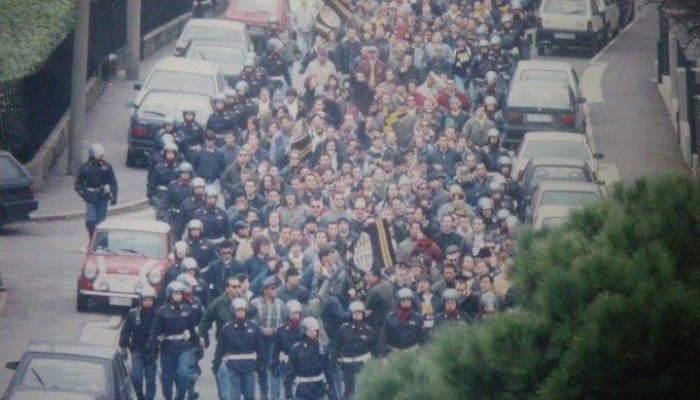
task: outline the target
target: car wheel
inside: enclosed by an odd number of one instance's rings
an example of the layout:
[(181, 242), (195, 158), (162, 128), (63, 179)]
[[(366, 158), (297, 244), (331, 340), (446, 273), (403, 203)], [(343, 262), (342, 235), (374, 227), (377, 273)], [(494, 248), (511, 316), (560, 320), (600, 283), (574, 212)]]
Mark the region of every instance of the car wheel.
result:
[(539, 46), (537, 46), (537, 54), (540, 56), (544, 56), (545, 54), (545, 46), (541, 45)]
[(127, 167), (132, 168), (136, 167), (137, 166), (136, 157), (129, 149), (127, 152), (126, 165)]
[(79, 313), (86, 312), (88, 309), (89, 303), (89, 299), (87, 295), (84, 295), (80, 294), (79, 289), (79, 285), (78, 288), (76, 292), (76, 308)]

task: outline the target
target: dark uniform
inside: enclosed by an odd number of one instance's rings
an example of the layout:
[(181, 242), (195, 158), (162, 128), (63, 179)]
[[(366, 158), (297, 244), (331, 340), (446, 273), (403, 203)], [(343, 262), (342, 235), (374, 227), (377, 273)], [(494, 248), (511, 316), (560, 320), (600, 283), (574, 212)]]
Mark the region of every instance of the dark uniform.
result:
[(153, 204), (155, 204), (157, 221), (165, 221), (167, 218), (167, 208), (163, 207), (163, 202), (170, 183), (178, 179), (179, 176), (178, 167), (174, 159), (173, 161), (164, 161), (157, 164), (149, 180), (147, 190), (147, 196), (149, 199), (153, 198)]
[(226, 168), (226, 162), (223, 153), (215, 149), (210, 150), (208, 149), (203, 149), (196, 153), (194, 157), (193, 164), (196, 175), (204, 179), (207, 183), (211, 184), (219, 178)]
[(192, 192), (191, 180), (184, 181), (179, 179), (168, 184), (167, 190), (161, 202), (161, 212), (167, 214), (167, 220), (175, 232), (175, 237), (180, 238), (184, 232), (185, 225), (189, 221), (184, 219), (183, 210), (183, 204), (184, 202)]
[(74, 186), (75, 190), (87, 204), (86, 219), (86, 227), (91, 239), (95, 228), (98, 224), (106, 219), (108, 203), (111, 198), (111, 204), (115, 205), (117, 201), (118, 187), (117, 181), (112, 167), (108, 162), (91, 157), (86, 163), (82, 164), (77, 174)]
[(225, 369), (221, 376), (229, 378), (230, 386), (229, 399), (239, 399), (243, 395), (244, 400), (253, 400), (255, 396), (255, 372), (261, 344), (261, 330), (254, 321), (235, 319), (224, 326), (219, 337), (214, 359), (214, 368), (217, 372), (222, 365)]
[(302, 400), (312, 400), (321, 399), (328, 395), (332, 400), (337, 398), (334, 392), (334, 375), (329, 355), (321, 352), (320, 346), (317, 340), (304, 339), (292, 347), (289, 358), (288, 367), (285, 372), (284, 382), (284, 386), (286, 393), (293, 393), (295, 399)]
[(155, 319), (149, 342), (149, 351), (155, 350), (160, 342), (162, 392), (166, 400), (173, 400), (173, 382), (176, 387), (178, 400), (183, 400), (186, 393), (191, 383), (191, 378), (189, 374), (189, 367), (192, 363), (191, 359), (194, 355), (192, 350), (198, 347), (198, 339), (195, 327), (194, 320), (191, 315), (192, 309), (185, 303), (175, 304), (169, 303), (160, 307), (155, 314)]
[(446, 311), (438, 314), (435, 319), (435, 326), (441, 326), (450, 323), (469, 323), (472, 321), (471, 317), (467, 314), (463, 312), (457, 309), (453, 312)]
[(342, 370), (345, 390), (343, 398), (350, 399), (354, 395), (355, 389), (355, 378), (365, 364), (371, 357), (371, 352), (375, 347), (376, 336), (374, 330), (363, 321), (354, 321), (343, 324), (339, 330), (337, 339), (338, 357), (338, 361)]
[(198, 196), (193, 194), (183, 201), (181, 208), (183, 221), (185, 221), (185, 224), (191, 220), (194, 219), (194, 215), (196, 211), (205, 206), (205, 200), (202, 194)]
[(193, 162), (195, 153), (204, 145), (204, 135), (205, 131), (201, 124), (195, 121), (184, 121), (178, 128), (184, 136), (183, 145), (183, 150), (185, 157), (189, 162)]
[(410, 309), (405, 319), (398, 315), (403, 312), (398, 310), (388, 315), (385, 324), (386, 343), (391, 351), (401, 351), (414, 348), (420, 343), (424, 341), (423, 317)]
[(233, 113), (230, 112), (224, 108), (223, 110), (218, 110), (214, 113), (210, 115), (207, 121), (206, 125), (206, 129), (214, 131), (217, 135), (217, 140), (219, 136), (223, 138), (224, 131), (232, 130), (236, 130), (235, 118)]
[[(206, 205), (195, 212), (194, 217), (202, 222), (204, 226), (204, 230), (202, 234), (204, 238), (214, 242), (218, 242), (223, 241), (224, 238), (230, 238), (232, 231), (230, 222), (226, 213), (223, 209), (216, 207), (211, 207)], [(209, 265), (208, 264), (199, 264), (202, 265)]]
[(189, 247), (191, 257), (195, 259), (199, 266), (205, 266), (209, 264), (215, 257), (215, 247), (207, 240), (201, 237), (196, 239), (192, 238), (188, 238), (186, 241)]
[[(154, 400), (156, 393), (156, 386), (155, 382), (157, 367), (156, 363), (157, 357), (157, 352), (147, 350), (148, 341), (155, 317), (155, 305), (149, 309), (138, 307), (131, 309), (127, 315), (120, 334), (119, 345), (120, 349), (129, 348), (131, 355), (131, 360), (132, 366), (131, 373), (131, 377), (138, 399)], [(145, 394), (144, 391), (144, 377), (145, 379)]]
[[(290, 320), (284, 325), (278, 328), (275, 333), (273, 338), (274, 342), (273, 352), (271, 357), (274, 368), (280, 371), (283, 377), (286, 373), (286, 369), (288, 368), (289, 354), (291, 354), (292, 347), (303, 339), (303, 334), (299, 325), (299, 321), (294, 322)], [(287, 392), (285, 386), (285, 398), (289, 399), (293, 397), (292, 392)]]

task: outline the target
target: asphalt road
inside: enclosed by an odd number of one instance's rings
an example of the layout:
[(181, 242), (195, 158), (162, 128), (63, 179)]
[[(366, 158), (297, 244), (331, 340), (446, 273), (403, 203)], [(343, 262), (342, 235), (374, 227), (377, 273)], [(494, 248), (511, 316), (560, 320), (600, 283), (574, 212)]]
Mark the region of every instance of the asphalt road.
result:
[[(591, 60), (572, 53), (557, 53), (538, 58), (566, 61), (572, 63), (581, 77), (584, 93), (589, 99), (589, 137), (594, 147), (607, 155), (603, 166), (608, 184), (619, 180), (630, 182), (639, 177), (671, 171), (688, 171), (682, 162), (676, 136), (654, 81), (655, 73), (653, 65), (657, 30), (655, 15), (646, 15), (649, 10), (643, 10), (635, 24)], [(76, 280), (84, 256), (83, 251), (87, 243), (83, 220), (11, 225), (0, 232), (0, 269), (8, 290), (4, 310), (0, 310), (0, 368), (8, 361), (18, 360), (31, 339), (44, 339), (74, 341), (80, 340), (108, 344), (114, 343), (120, 318), (120, 310), (98, 310), (81, 314), (75, 311)], [(101, 102), (99, 111), (103, 116), (102, 123), (94, 126), (115, 131), (110, 147), (116, 151), (115, 160), (121, 160), (126, 148), (125, 135), (128, 117), (124, 107), (125, 85), (119, 85), (113, 96), (108, 93)], [(210, 361), (213, 351), (211, 347), (202, 363), (203, 375), (198, 386), (203, 399), (216, 399), (214, 380), (210, 371)], [(142, 173), (135, 171), (133, 175), (122, 177), (122, 185), (144, 186)], [(5, 389), (12, 375), (10, 370), (0, 369), (0, 393)], [(151, 211), (143, 211), (126, 215), (130, 217), (153, 218)]]

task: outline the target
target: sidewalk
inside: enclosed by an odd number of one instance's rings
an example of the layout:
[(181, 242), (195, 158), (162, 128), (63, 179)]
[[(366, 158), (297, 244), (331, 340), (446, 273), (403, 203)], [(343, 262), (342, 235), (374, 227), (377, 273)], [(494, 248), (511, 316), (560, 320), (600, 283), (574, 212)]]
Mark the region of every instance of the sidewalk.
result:
[[(128, 144), (127, 137), (130, 116), (126, 104), (133, 100), (138, 92), (132, 88), (137, 81), (129, 81), (113, 76), (99, 101), (86, 116), (85, 125), (85, 141), (83, 147), (84, 160), (87, 156), (87, 149), (91, 143), (98, 142), (106, 148), (106, 158), (113, 166), (119, 185), (118, 204), (108, 210), (110, 215), (133, 211), (147, 206), (146, 189), (146, 170), (142, 168), (127, 168), (125, 163)], [(50, 176), (42, 190), (36, 196), (39, 202), (39, 208), (32, 216), (31, 220), (37, 222), (82, 218), (85, 214), (85, 204), (73, 189), (75, 177), (66, 175), (68, 148), (52, 170)], [(157, 61), (164, 56), (171, 55), (173, 50), (172, 45), (167, 45), (151, 56), (142, 61), (140, 71), (140, 83), (144, 80)]]

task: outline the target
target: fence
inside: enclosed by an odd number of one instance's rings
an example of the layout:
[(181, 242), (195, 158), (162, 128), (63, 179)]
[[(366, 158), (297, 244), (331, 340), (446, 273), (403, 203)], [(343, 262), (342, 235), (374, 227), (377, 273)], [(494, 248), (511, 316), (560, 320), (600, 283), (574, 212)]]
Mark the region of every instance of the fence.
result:
[[(49, 58), (37, 72), (20, 80), (10, 81), (0, 81), (0, 148), (12, 152), (22, 163), (31, 159), (59, 120), (70, 106), (72, 52), (74, 35), (70, 34), (54, 51)], [(126, 20), (127, 0), (92, 0), (90, 6), (90, 20), (87, 79), (93, 76), (99, 76), (106, 79), (109, 72), (107, 57), (125, 45), (126, 41)], [(161, 25), (190, 11), (192, 4), (191, 0), (142, 0), (141, 36)]]
[(677, 44), (677, 62), (678, 68), (683, 68), (685, 71), (685, 81), (679, 81), (678, 85), (685, 85), (686, 91), (686, 100), (685, 104), (687, 107), (687, 120), (689, 125), (690, 139), (690, 147), (693, 153), (698, 153), (697, 138), (698, 134), (697, 129), (697, 107), (695, 99), (699, 94), (697, 80), (695, 71), (696, 67), (696, 62), (687, 58), (686, 53), (684, 49), (678, 41)]

